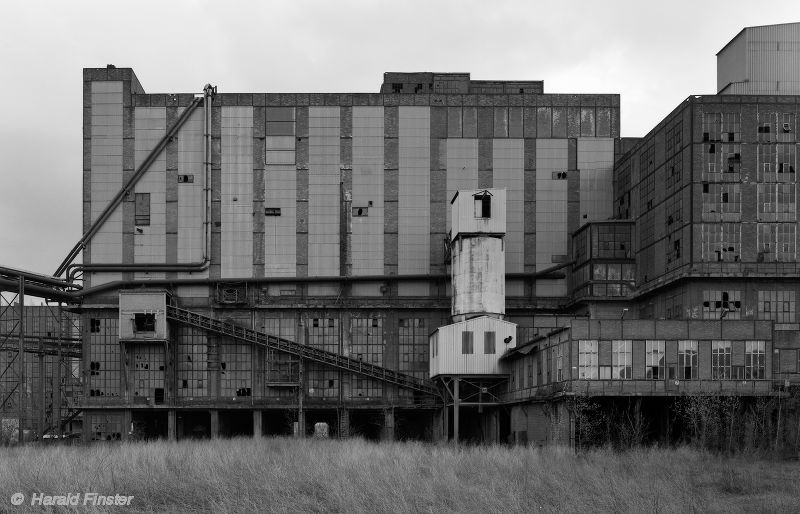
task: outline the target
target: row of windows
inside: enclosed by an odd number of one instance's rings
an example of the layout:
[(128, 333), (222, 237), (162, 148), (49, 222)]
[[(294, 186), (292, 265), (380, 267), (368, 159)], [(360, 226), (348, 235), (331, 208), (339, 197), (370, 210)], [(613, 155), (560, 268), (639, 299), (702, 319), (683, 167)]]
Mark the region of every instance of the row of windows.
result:
[[(462, 337), (461, 354), (466, 355), (471, 355), (476, 353), (474, 345), (474, 335), (473, 331), (462, 331)], [(486, 331), (484, 334), (483, 355), (494, 355), (496, 352), (496, 333), (493, 331)], [(438, 357), (438, 339), (434, 339), (431, 348), (431, 357)]]
[[(651, 380), (676, 379), (687, 380), (698, 379), (698, 340), (679, 340), (677, 350), (677, 367), (670, 366), (667, 374), (665, 340), (646, 340), (645, 345), (645, 378)], [(745, 341), (745, 366), (733, 366), (731, 362), (731, 341), (716, 341), (711, 341), (711, 378), (720, 380), (727, 379), (765, 379), (765, 341)], [(608, 366), (600, 366), (598, 362), (598, 340), (580, 340), (579, 347), (578, 379), (632, 379), (631, 353), (632, 340), (612, 340), (612, 364)]]

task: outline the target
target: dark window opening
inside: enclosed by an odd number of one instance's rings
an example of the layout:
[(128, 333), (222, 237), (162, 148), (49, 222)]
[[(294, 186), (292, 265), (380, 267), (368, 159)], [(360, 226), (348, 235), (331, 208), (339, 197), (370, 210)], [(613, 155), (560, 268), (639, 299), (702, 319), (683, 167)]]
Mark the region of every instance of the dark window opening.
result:
[(402, 92), (403, 84), (401, 83), (393, 83), (392, 86), (392, 92), (395, 93), (400, 93)]
[(178, 183), (194, 183), (194, 175), (192, 174), (187, 174), (183, 175), (178, 175)]
[(352, 215), (355, 217), (363, 217), (368, 216), (368, 208), (366, 207), (353, 207), (352, 210)]
[(491, 218), (491, 197), (485, 194), (481, 199), (481, 218)]
[(97, 319), (94, 318), (90, 319), (90, 332), (93, 333), (99, 333), (100, 331), (100, 319)]
[(265, 216), (281, 216), (281, 208), (272, 207), (269, 207), (265, 208)]
[(156, 323), (155, 314), (149, 314), (137, 313), (134, 317), (135, 332), (154, 332)]

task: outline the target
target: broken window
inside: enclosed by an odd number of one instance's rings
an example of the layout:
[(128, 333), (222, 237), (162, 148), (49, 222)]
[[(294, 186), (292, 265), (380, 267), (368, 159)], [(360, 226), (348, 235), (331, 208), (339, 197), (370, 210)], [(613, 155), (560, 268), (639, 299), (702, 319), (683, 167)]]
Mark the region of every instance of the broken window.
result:
[(712, 343), (712, 364), (711, 368), (712, 374), (712, 379), (718, 380), (731, 378), (731, 341), (726, 341), (714, 340)]
[(90, 321), (90, 332), (93, 333), (99, 333), (100, 331), (100, 319), (95, 318), (91, 318)]
[[(579, 347), (578, 374), (578, 379), (597, 379), (599, 374), (598, 363), (598, 340), (579, 340)], [(542, 373), (540, 369), (538, 373)]]
[(155, 332), (156, 328), (156, 321), (155, 314), (151, 313), (136, 313), (134, 316), (134, 328), (135, 332)]
[(678, 374), (677, 378), (683, 380), (689, 380), (698, 378), (698, 342), (694, 340), (682, 340), (678, 342)]
[(632, 359), (632, 340), (614, 340), (612, 343), (612, 368), (611, 379), (632, 379), (632, 369), (631, 365)]
[(646, 378), (652, 380), (660, 380), (666, 378), (665, 371), (665, 340), (647, 340), (645, 348), (646, 354)]
[(352, 216), (355, 217), (363, 217), (368, 216), (368, 208), (366, 207), (353, 207), (352, 210)]

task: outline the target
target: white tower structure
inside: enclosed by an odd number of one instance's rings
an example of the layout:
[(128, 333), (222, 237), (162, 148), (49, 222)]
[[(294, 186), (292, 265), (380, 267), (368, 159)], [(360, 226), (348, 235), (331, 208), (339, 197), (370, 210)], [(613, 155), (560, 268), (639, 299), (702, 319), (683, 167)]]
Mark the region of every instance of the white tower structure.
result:
[(506, 230), (506, 189), (458, 190), (451, 200), (452, 220), (448, 238), (451, 260), (451, 279), (452, 287), (451, 324), (439, 328), (430, 335), (430, 376), (482, 376), (504, 374), (500, 367), (499, 359), (506, 349), (516, 345), (516, 324), (503, 320), (505, 312), (505, 265), (504, 238)]

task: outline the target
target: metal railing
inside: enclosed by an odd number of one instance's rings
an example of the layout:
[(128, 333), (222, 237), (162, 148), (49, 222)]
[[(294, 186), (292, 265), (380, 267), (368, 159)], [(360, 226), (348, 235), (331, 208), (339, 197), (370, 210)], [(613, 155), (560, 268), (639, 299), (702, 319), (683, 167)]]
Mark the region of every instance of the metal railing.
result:
[(366, 362), (298, 343), (215, 319), (173, 306), (167, 306), (167, 318), (171, 320), (242, 341), (251, 343), (274, 350), (291, 354), (311, 361), (330, 366), (404, 388), (420, 392), (428, 395), (439, 396), (439, 391), (434, 383)]

